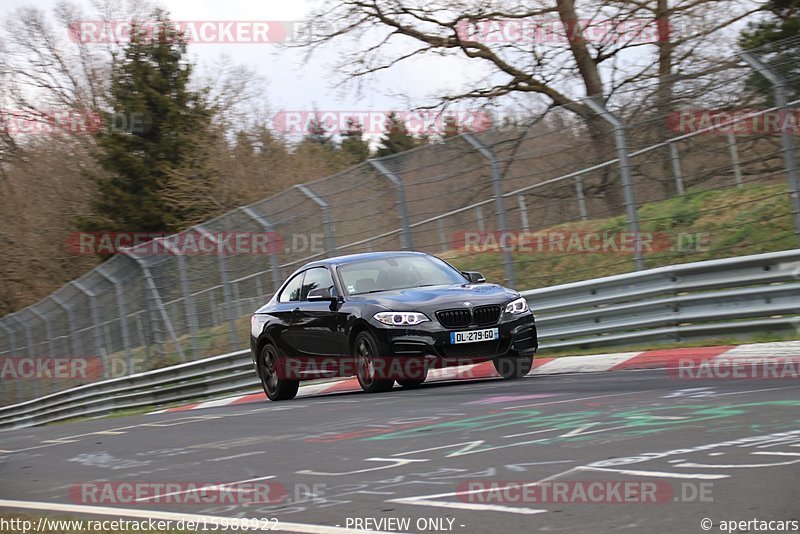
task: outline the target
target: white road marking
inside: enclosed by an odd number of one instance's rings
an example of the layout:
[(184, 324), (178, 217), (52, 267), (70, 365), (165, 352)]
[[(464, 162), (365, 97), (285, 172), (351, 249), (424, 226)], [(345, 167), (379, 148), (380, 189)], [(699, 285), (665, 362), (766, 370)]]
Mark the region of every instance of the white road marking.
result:
[(557, 460), (553, 461), (549, 461), (535, 462), (516, 464), (508, 464), (504, 466), (511, 471), (526, 471), (525, 466), (534, 466), (555, 464), (562, 463), (573, 463), (573, 460)]
[[(549, 428), (547, 429), (539, 430), (528, 432), (513, 434), (503, 436), (503, 438), (513, 438), (522, 436), (526, 436), (536, 434), (550, 432), (564, 430), (557, 428)], [(598, 424), (600, 423), (594, 423), (591, 425)], [(583, 428), (585, 427), (580, 427)]]
[(791, 461), (773, 463), (769, 464), (736, 464), (718, 465), (691, 463), (678, 464), (678, 467), (693, 467), (725, 469), (740, 468), (758, 468), (782, 466), (791, 465), (800, 463), (800, 459)]
[[(528, 515), (544, 513), (549, 510), (529, 508), (493, 505), (478, 503), (456, 502), (434, 500), (437, 499), (451, 497), (457, 497), (494, 491), (492, 487), (484, 487), (470, 490), (420, 496), (399, 498), (386, 501), (386, 502), (437, 507), (463, 509), (479, 511), (490, 511), (523, 514)], [(574, 472), (577, 468), (572, 468), (555, 474), (538, 481), (524, 484), (523, 487), (534, 486), (565, 476)]]
[(254, 451), (230, 456), (216, 458), (207, 460), (205, 461), (214, 462), (223, 461), (256, 455), (264, 454), (268, 451)]
[(787, 389), (794, 389), (798, 386), (784, 386), (782, 387), (775, 387), (771, 388), (755, 389), (738, 391), (722, 393), (719, 393), (715, 396), (726, 396), (747, 394), (754, 393), (770, 391), (782, 390)]
[[(576, 468), (577, 470), (588, 471), (594, 471), (609, 472), (633, 476), (643, 476), (659, 478), (674, 478), (697, 479), (716, 479), (729, 478), (730, 475), (709, 474), (697, 473), (683, 473), (665, 472), (638, 470), (616, 469), (582, 466)], [(699, 466), (692, 464), (683, 464), (679, 467), (695, 466)]]
[[(195, 488), (187, 490), (154, 495), (135, 499), (136, 502), (141, 502), (158, 499), (165, 497), (208, 490), (213, 489), (225, 488), (229, 486), (233, 486), (244, 483), (270, 479), (274, 478), (274, 476), (264, 476), (266, 477), (261, 477), (250, 479), (234, 482), (205, 486), (201, 488)], [(253, 491), (249, 489), (245, 491)]]
[(318, 472), (311, 470), (306, 470), (296, 471), (297, 474), (323, 476), (340, 476), (356, 474), (386, 469), (403, 466), (415, 462), (427, 462), (427, 459), (407, 459), (385, 458), (368, 458), (363, 461), (378, 462), (390, 462), (392, 464), (373, 468), (369, 468), (347, 472)]
[(435, 501), (416, 498), (400, 498), (386, 501), (392, 503), (439, 507), (444, 508), (463, 509), (477, 511), (490, 511), (533, 515), (547, 512), (547, 509), (536, 509), (520, 507), (514, 507), (488, 504), (444, 501)]
[[(32, 510), (40, 510), (50, 512), (79, 513), (95, 515), (176, 521), (192, 521), (196, 523), (221, 524), (223, 520), (228, 523), (234, 518), (230, 517), (180, 513), (161, 511), (151, 511), (139, 509), (132, 509), (63, 504), (48, 502), (39, 502), (4, 500), (0, 500), (0, 508)], [(279, 521), (276, 527), (276, 531), (309, 534), (349, 534), (353, 530), (339, 527)], [(362, 534), (390, 534), (385, 531), (358, 531)]]
[(476, 440), (472, 441), (462, 442), (450, 444), (411, 451), (393, 454), (392, 456), (404, 456), (444, 449), (454, 448), (462, 445), (466, 445), (466, 447), (462, 447), (461, 451), (470, 451), (486, 442), (483, 440)]
[(714, 389), (709, 387), (699, 387), (697, 388), (693, 388), (681, 389), (673, 392), (667, 395), (662, 396), (662, 398), (691, 397), (700, 397), (711, 396), (715, 395)]

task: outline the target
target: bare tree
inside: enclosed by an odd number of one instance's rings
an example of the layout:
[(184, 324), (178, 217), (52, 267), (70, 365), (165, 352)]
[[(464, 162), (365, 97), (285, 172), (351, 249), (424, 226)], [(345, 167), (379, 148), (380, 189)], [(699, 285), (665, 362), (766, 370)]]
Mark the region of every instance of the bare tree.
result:
[(726, 28), (758, 11), (762, 5), (757, 2), (732, 3), (726, 0), (658, 0), (654, 2), (635, 0), (616, 0), (609, 2), (570, 0), (535, 0), (522, 3), (503, 0), (461, 0), (454, 2), (425, 2), (417, 0), (342, 0), (314, 10), (307, 21), (312, 31), (309, 41), (295, 46), (307, 47), (310, 53), (331, 42), (349, 39), (356, 54), (339, 54), (343, 59), (333, 66), (338, 82), (360, 81), (402, 63), (424, 56), (441, 56), (463, 58), (488, 73), (483, 79), (470, 80), (465, 91), (437, 94), (439, 104), (468, 99), (494, 100), (504, 96), (533, 93), (584, 117), (591, 113), (578, 100), (584, 96), (606, 98), (615, 92), (654, 79), (667, 79), (691, 63), (717, 55), (727, 42), (721, 39)]
[[(351, 50), (358, 53), (340, 53), (341, 60), (333, 66), (337, 85), (363, 90), (364, 82), (393, 67), (425, 57), (438, 57), (464, 61), (484, 76), (469, 80), (462, 90), (440, 90), (425, 107), (445, 107), (456, 102), (474, 102), (489, 106), (513, 99), (524, 102), (533, 99), (564, 108), (586, 123), (598, 161), (607, 158), (611, 152), (607, 125), (580, 100), (586, 96), (608, 102), (617, 96), (625, 105), (645, 103), (657, 115), (665, 116), (672, 104), (676, 81), (689, 66), (697, 73), (698, 64), (715, 60), (724, 46), (725, 29), (759, 10), (761, 2), (730, 2), (726, 0), (616, 0), (601, 2), (594, 0), (460, 0), (453, 2), (413, 0), (343, 0), (332, 3), (326, 2), (312, 12), (307, 22), (313, 36), (300, 46), (307, 48), (309, 55), (333, 42), (338, 50)], [(596, 185), (599, 194), (613, 195), (614, 176), (606, 174)]]

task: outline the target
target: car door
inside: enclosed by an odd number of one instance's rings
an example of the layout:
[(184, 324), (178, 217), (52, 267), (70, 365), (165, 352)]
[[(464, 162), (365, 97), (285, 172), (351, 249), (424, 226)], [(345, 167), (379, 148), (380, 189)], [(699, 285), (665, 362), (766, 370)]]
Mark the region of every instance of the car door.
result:
[(306, 271), (299, 302), (290, 326), (291, 336), (295, 342), (299, 353), (308, 357), (328, 358), (342, 356), (344, 348), (344, 320), (338, 310), (340, 304), (325, 301), (311, 302), (306, 299), (311, 290), (319, 288), (329, 288), (332, 294), (336, 295), (337, 291), (328, 267), (316, 267)]
[(300, 303), (305, 271), (297, 274), (286, 283), (278, 296), (277, 302), (269, 313), (277, 319), (269, 325), (269, 333), (280, 349), (287, 357), (295, 357), (299, 356), (297, 332), (290, 328), (296, 317)]

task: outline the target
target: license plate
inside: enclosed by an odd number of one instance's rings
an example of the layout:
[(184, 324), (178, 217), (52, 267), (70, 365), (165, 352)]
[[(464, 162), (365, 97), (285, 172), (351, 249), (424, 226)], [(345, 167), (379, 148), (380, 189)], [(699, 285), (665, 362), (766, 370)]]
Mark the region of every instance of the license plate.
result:
[(470, 331), (450, 332), (450, 343), (452, 344), (469, 343), (495, 340), (499, 338), (499, 328), (491, 328), (487, 329)]

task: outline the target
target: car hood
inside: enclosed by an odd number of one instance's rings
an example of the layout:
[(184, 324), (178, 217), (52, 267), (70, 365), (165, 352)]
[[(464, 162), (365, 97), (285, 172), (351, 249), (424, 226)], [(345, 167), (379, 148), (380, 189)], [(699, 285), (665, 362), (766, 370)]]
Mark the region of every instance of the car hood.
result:
[(351, 296), (349, 301), (370, 303), (394, 311), (415, 311), (436, 310), (454, 307), (460, 308), (465, 306), (464, 302), (470, 302), (472, 307), (488, 304), (503, 304), (520, 296), (517, 292), (495, 284), (473, 284), (467, 285), (457, 284), (417, 288), (413, 288), (361, 295)]

